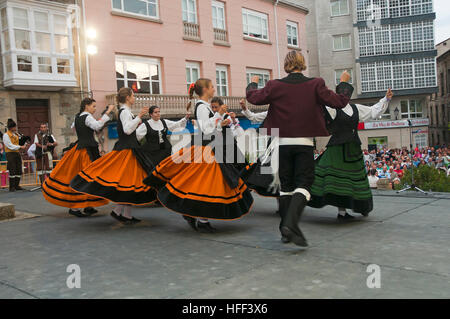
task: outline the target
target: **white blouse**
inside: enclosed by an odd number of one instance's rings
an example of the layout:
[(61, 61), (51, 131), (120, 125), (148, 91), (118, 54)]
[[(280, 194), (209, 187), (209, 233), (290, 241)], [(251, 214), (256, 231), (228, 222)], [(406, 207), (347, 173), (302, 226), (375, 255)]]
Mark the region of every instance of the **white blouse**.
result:
[[(224, 118), (217, 112), (215, 113), (211, 110), (210, 104), (202, 100), (198, 100), (202, 103), (197, 107), (197, 124), (202, 133), (206, 135), (212, 134), (215, 130), (222, 131), (221, 123)], [(209, 117), (210, 113), (214, 113), (214, 115), (213, 117)]]
[[(87, 112), (83, 112), (79, 115), (81, 116), (88, 115), (85, 120), (85, 125), (95, 131), (100, 131), (108, 120), (110, 119), (108, 115), (106, 114), (103, 115), (100, 120), (96, 120), (91, 113)], [(75, 126), (75, 122), (73, 122), (71, 128), (73, 129)]]
[[(168, 130), (173, 131), (177, 129), (185, 128), (187, 123), (187, 119), (185, 118), (180, 119), (182, 120), (177, 121), (173, 121), (164, 119), (165, 122), (168, 128)], [(156, 131), (160, 131), (164, 130), (164, 126), (161, 120), (155, 121), (152, 119), (150, 119), (147, 121), (152, 129)], [(146, 125), (140, 125), (137, 129), (136, 131), (137, 139), (140, 140), (147, 134), (147, 129)]]
[(122, 123), (123, 129), (125, 134), (130, 135), (138, 128), (139, 124), (141, 124), (141, 118), (139, 117), (133, 118), (133, 115), (131, 111), (127, 105), (123, 104), (122, 104), (120, 109), (123, 110), (120, 114), (120, 119)]
[[(359, 121), (366, 121), (370, 119), (375, 119), (386, 111), (389, 105), (390, 101), (387, 97), (384, 97), (376, 104), (372, 106), (367, 106), (359, 104), (355, 104), (358, 110), (359, 116)], [(352, 116), (354, 111), (349, 103), (345, 108), (342, 109), (347, 115)], [(327, 106), (326, 108), (328, 112), (332, 119), (335, 119), (336, 115), (336, 109), (331, 108)]]

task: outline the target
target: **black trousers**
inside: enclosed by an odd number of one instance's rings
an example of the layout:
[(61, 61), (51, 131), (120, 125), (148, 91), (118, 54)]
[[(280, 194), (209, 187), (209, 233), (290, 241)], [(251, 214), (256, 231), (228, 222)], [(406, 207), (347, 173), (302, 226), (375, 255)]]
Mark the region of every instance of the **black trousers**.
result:
[(298, 188), (302, 188), (310, 192), (314, 179), (314, 172), (315, 166), (314, 161), (313, 146), (293, 145), (279, 145), (279, 174), (281, 185), (281, 192), (292, 192)]
[(22, 160), (20, 154), (17, 152), (8, 152), (6, 153), (7, 163), (7, 168), (9, 172), (9, 176), (11, 177), (18, 176), (18, 177), (22, 175)]

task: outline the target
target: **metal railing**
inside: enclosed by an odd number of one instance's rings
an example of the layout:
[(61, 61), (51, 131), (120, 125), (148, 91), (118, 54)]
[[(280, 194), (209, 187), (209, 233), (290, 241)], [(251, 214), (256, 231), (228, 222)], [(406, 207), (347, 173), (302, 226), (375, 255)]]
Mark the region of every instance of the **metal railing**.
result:
[[(21, 177), (20, 186), (27, 187), (32, 187), (40, 185), (40, 180), (37, 171), (37, 165), (36, 160), (22, 160), (23, 168), (23, 174)], [(0, 189), (9, 188), (9, 173), (7, 170), (7, 161), (0, 161)], [(55, 167), (60, 160), (53, 160), (53, 167)]]
[(199, 24), (190, 23), (185, 21), (183, 21), (183, 33), (185, 38), (187, 39), (196, 40), (200, 40)]
[[(137, 114), (142, 107), (148, 107), (154, 105), (160, 107), (162, 116), (182, 116), (186, 113), (186, 109), (189, 99), (187, 95), (163, 95), (141, 94), (135, 94), (135, 104), (131, 107), (132, 112)], [(229, 112), (241, 113), (240, 100), (245, 99), (245, 97), (240, 97), (226, 96), (224, 97), (220, 97), (228, 107)], [(269, 107), (267, 105), (261, 106), (256, 106), (247, 102), (247, 106), (254, 112), (266, 111)], [(109, 104), (115, 104), (116, 94), (106, 96), (107, 100)], [(191, 109), (192, 113), (195, 106), (193, 102)]]

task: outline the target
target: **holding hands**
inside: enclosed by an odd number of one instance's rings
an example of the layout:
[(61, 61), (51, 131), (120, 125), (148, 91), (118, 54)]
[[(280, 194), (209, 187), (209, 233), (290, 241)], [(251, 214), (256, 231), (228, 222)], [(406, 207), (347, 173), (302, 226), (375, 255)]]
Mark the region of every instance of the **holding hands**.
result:
[(149, 107), (143, 107), (140, 112), (138, 116), (139, 117), (142, 119), (145, 115), (149, 113)]

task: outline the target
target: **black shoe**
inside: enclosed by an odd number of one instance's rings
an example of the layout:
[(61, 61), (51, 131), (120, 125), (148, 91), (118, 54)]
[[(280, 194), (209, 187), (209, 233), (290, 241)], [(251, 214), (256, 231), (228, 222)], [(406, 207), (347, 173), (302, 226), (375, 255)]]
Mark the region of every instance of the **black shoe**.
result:
[(83, 214), (81, 211), (69, 209), (69, 214), (80, 218), (87, 217), (87, 215)]
[(209, 222), (205, 223), (197, 221), (197, 228), (199, 232), (206, 233), (214, 233), (218, 230), (216, 229), (214, 227), (213, 228)]
[(338, 214), (337, 218), (339, 219), (337, 220), (343, 221), (347, 221), (356, 219), (355, 218), (355, 217), (347, 213), (344, 216), (340, 214)]
[(113, 218), (120, 222), (125, 223), (123, 222), (127, 222), (128, 219), (127, 219), (121, 215), (119, 215), (113, 211), (110, 214)]
[(280, 231), (282, 235), (295, 244), (302, 247), (307, 247), (308, 245), (306, 239), (298, 226), (298, 223), (301, 216), (307, 203), (307, 199), (302, 193), (296, 193), (292, 196), (289, 207), (286, 213), (283, 217), (280, 227)]
[(198, 230), (197, 225), (197, 219), (189, 216), (183, 215), (183, 218), (186, 220), (190, 227), (196, 231)]
[(23, 188), (19, 186), (20, 182), (20, 179), (22, 178), (17, 178), (16, 176), (15, 181), (15, 189), (21, 191), (19, 190), (24, 190)]
[(282, 235), (281, 239), (282, 243), (286, 244), (291, 242), (290, 241), (290, 240), (286, 237)]
[(96, 213), (98, 213), (98, 210), (95, 209), (91, 207), (87, 207), (89, 208), (85, 208), (83, 212), (87, 215), (90, 216)]

